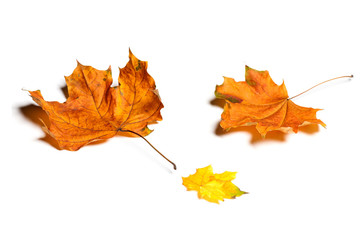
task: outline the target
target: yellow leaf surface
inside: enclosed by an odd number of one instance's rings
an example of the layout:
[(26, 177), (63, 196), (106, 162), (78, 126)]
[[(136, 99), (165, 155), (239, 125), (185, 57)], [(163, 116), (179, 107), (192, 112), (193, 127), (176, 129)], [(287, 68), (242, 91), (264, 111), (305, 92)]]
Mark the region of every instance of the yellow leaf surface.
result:
[(247, 192), (242, 191), (235, 185), (231, 181), (235, 179), (236, 175), (236, 172), (226, 172), (219, 174), (214, 174), (213, 169), (211, 165), (203, 168), (197, 169), (195, 174), (191, 175), (187, 177), (182, 177), (183, 181), (183, 185), (187, 188), (188, 191), (193, 190), (198, 192), (198, 197), (214, 203), (219, 203), (219, 201), (224, 201), (224, 199), (233, 199), (242, 195)]

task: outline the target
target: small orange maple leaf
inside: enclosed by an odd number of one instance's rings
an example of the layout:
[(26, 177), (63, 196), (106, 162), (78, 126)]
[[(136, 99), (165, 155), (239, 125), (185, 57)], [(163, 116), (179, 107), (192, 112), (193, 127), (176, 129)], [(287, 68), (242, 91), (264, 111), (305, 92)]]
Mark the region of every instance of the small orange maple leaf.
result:
[(210, 202), (219, 203), (219, 201), (224, 201), (224, 199), (233, 199), (247, 193), (247, 192), (242, 191), (235, 185), (230, 181), (235, 180), (236, 172), (230, 172), (226, 171), (220, 174), (214, 174), (213, 169), (211, 165), (203, 168), (197, 169), (195, 174), (191, 175), (187, 177), (182, 177), (183, 181), (183, 185), (186, 187), (188, 191), (193, 190), (198, 191), (198, 197), (206, 200)]
[(32, 98), (37, 103), (45, 110), (49, 117), (50, 126), (45, 126), (45, 130), (56, 139), (61, 149), (74, 151), (91, 142), (110, 138), (116, 135), (133, 136), (145, 136), (152, 132), (147, 125), (162, 120), (160, 111), (163, 106), (153, 79), (147, 72), (147, 62), (138, 60), (129, 49), (129, 61), (125, 67), (120, 69), (119, 80), (119, 86), (110, 87), (113, 81), (110, 67), (104, 71), (96, 69), (90, 66), (85, 66), (79, 63), (72, 74), (65, 78), (67, 85), (69, 96), (64, 103), (45, 101), (40, 91), (29, 91)]
[(241, 126), (247, 126), (256, 124), (256, 129), (264, 138), (268, 131), (279, 130), (287, 132), (292, 129), (296, 134), (300, 126), (311, 124), (319, 124), (325, 127), (326, 125), (320, 120), (316, 118), (316, 112), (321, 109), (308, 108), (299, 106), (290, 100), (284, 82), (280, 85), (275, 84), (271, 78), (268, 71), (258, 71), (247, 66), (245, 68), (245, 81), (237, 82), (234, 79), (225, 77), (222, 85), (216, 85), (215, 96), (218, 98), (225, 99), (226, 103), (221, 117), (222, 119), (220, 124), (223, 129), (228, 129)]

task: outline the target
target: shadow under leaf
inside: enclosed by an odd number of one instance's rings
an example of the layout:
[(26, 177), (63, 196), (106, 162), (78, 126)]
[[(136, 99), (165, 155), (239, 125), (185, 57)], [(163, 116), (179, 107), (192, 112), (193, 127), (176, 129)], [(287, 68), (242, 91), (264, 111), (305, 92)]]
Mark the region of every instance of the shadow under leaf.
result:
[(62, 92), (66, 99), (68, 99), (69, 95), (67, 85), (65, 84), (64, 86), (60, 88)]
[[(30, 104), (25, 106), (19, 107), (19, 109), (23, 116), (28, 120), (34, 124), (42, 128), (44, 127), (44, 124), (49, 127), (49, 119), (45, 111), (42, 110), (42, 108), (34, 104)], [(59, 146), (56, 140), (47, 133), (44, 130), (45, 136), (38, 139), (49, 144), (55, 148), (59, 150), (60, 150)]]
[(268, 132), (266, 136), (263, 138), (256, 128), (255, 125), (251, 126), (242, 126), (234, 128), (231, 128), (231, 129), (227, 131), (222, 128), (219, 123), (221, 122), (219, 122), (215, 130), (215, 135), (220, 136), (237, 132), (245, 132), (252, 136), (251, 137), (250, 144), (254, 144), (267, 141), (277, 141), (282, 142), (286, 140), (287, 133), (286, 133), (279, 131), (274, 131)]
[(225, 100), (217, 98), (213, 98), (209, 103), (214, 106), (217, 106), (221, 108), (224, 108), (225, 102)]
[[(48, 116), (44, 110), (41, 107), (34, 104), (28, 104), (28, 105), (20, 107), (19, 108), (20, 113), (29, 121), (41, 128), (44, 129), (44, 127), (49, 126), (50, 124)], [(43, 130), (44, 134), (46, 134), (42, 137), (38, 139), (47, 143), (53, 147), (58, 150), (62, 150), (59, 146), (57, 140), (52, 137), (52, 136), (48, 134), (46, 130)], [(104, 140), (99, 140), (92, 142), (86, 145), (95, 145), (100, 144), (106, 141), (106, 139)]]

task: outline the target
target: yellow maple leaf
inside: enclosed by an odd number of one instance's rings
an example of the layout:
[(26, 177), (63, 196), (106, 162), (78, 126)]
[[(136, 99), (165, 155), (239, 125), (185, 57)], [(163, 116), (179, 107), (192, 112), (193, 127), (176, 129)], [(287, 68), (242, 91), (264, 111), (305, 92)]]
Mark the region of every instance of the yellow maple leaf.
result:
[(214, 174), (213, 169), (211, 165), (208, 166), (203, 168), (197, 169), (195, 174), (191, 175), (187, 177), (182, 177), (183, 181), (183, 185), (187, 188), (188, 191), (193, 190), (198, 191), (198, 197), (206, 200), (210, 202), (219, 203), (220, 200), (224, 202), (224, 199), (233, 199), (247, 193), (247, 192), (242, 191), (235, 185), (231, 182), (236, 176), (236, 172), (232, 172), (226, 171), (220, 174)]

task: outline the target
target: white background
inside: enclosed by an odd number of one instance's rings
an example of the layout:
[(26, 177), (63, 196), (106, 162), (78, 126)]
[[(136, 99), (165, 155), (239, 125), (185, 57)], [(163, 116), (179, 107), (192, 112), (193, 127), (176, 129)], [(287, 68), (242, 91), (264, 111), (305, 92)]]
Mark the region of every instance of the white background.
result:
[[(361, 17), (359, 1), (194, 1), (3, 1), (0, 6), (1, 34), (1, 127), (0, 196), (0, 239), (77, 239), (278, 239), (361, 239), (361, 172), (360, 141), (361, 40), (360, 29)], [(76, 60), (102, 70), (112, 66), (114, 80), (118, 77), (118, 68), (127, 64), (129, 47), (138, 59), (149, 62), (148, 71), (155, 80), (165, 107), (162, 111), (163, 119), (159, 124), (151, 126), (154, 130), (147, 138), (165, 155), (178, 164), (177, 172), (141, 139), (116, 137), (103, 143), (87, 146), (75, 152), (57, 150), (42, 130), (38, 117), (43, 115), (24, 89), (31, 90), (41, 89), (46, 100), (66, 101), (61, 89), (65, 86), (64, 75), (69, 76), (76, 66)], [(338, 76), (354, 74), (355, 78), (334, 81), (293, 100), (304, 107), (323, 108), (316, 116), (327, 124), (327, 129), (311, 126), (296, 134), (269, 133), (264, 141), (252, 127), (224, 134), (218, 127), (222, 110), (219, 101), (213, 101), (215, 85), (223, 83), (223, 76), (232, 77), (239, 81), (244, 80), (244, 64), (259, 70), (269, 70), (274, 81), (280, 84), (284, 78), (290, 97), (322, 81)], [(218, 205), (198, 199), (196, 192), (187, 192), (182, 184), (181, 176), (187, 176), (211, 163), (215, 172), (237, 171), (236, 185), (250, 193), (234, 200), (227, 200)]]

